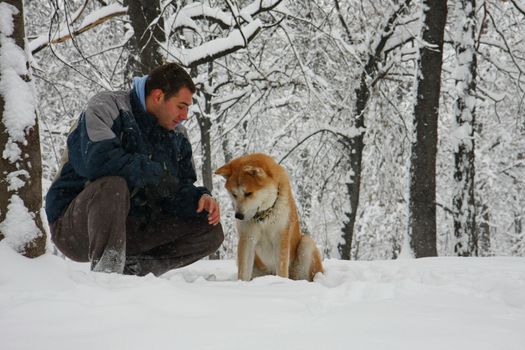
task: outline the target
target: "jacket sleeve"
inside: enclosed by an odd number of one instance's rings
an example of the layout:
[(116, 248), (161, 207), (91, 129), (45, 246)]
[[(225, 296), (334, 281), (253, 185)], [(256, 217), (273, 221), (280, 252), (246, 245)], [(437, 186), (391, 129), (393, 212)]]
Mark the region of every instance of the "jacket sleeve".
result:
[(184, 217), (206, 217), (207, 213), (197, 213), (198, 202), (203, 194), (211, 194), (207, 188), (195, 186), (194, 184), (197, 179), (193, 164), (191, 144), (189, 142), (186, 137), (181, 137), (179, 149), (178, 167), (179, 171), (178, 175), (181, 183), (181, 187), (177, 193), (175, 199), (169, 201), (165, 207), (166, 211), (174, 215)]
[(91, 181), (104, 176), (120, 176), (125, 178), (130, 188), (143, 187), (149, 184), (157, 184), (163, 171), (160, 163), (150, 160), (148, 156), (143, 154), (126, 152), (123, 148), (120, 139), (113, 130), (114, 124), (121, 113), (115, 101), (109, 94), (98, 94), (90, 101), (86, 110), (81, 116), (79, 124), (75, 130), (68, 138), (68, 148), (70, 152), (70, 160), (76, 172)]

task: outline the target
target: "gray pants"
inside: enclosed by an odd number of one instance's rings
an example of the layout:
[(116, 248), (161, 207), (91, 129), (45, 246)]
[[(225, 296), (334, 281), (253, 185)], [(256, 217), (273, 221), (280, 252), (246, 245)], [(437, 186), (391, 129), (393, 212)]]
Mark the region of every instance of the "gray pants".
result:
[(178, 218), (159, 212), (155, 213), (147, 223), (141, 219), (128, 216), (130, 204), (129, 191), (125, 180), (120, 177), (111, 176), (98, 179), (89, 185), (70, 203), (63, 216), (50, 225), (52, 241), (65, 256), (75, 261), (92, 263), (91, 268), (95, 271), (124, 273), (143, 276), (151, 272), (158, 276), (169, 270), (190, 264), (216, 251), (220, 246), (224, 238), (221, 225), (211, 226), (206, 219), (196, 218)]

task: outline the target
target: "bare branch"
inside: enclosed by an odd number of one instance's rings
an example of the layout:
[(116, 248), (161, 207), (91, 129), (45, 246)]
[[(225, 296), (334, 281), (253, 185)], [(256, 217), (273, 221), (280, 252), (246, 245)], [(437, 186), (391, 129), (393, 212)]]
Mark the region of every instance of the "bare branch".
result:
[(347, 135), (344, 134), (333, 130), (327, 129), (319, 129), (305, 137), (300, 141), (293, 147), (282, 157), (281, 158), (278, 163), (280, 164), (292, 153), (298, 148), (306, 141), (312, 137), (318, 134), (323, 133), (328, 133), (337, 136), (337, 140), (341, 143), (346, 147), (350, 147), (350, 140)]
[(511, 1), (518, 11), (524, 15), (525, 17), (525, 4), (521, 3), (521, 1), (517, 0), (511, 0)]
[(77, 10), (77, 12), (72, 16), (73, 18), (71, 22), (71, 26), (73, 24), (79, 19), (86, 8), (89, 1), (90, 0), (85, 0), (83, 6)]
[(347, 35), (348, 42), (349, 44), (353, 44), (353, 40), (348, 26), (341, 12), (339, 1), (340, 0), (334, 0), (336, 9), (338, 13), (338, 17)]

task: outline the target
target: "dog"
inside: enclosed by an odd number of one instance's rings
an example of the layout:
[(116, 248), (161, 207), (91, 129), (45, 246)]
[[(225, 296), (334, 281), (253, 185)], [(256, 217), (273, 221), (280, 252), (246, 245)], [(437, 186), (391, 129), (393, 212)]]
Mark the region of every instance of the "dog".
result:
[(216, 170), (215, 174), (223, 176), (226, 180), (225, 186), (232, 200), (235, 211), (236, 224), (239, 235), (237, 263), (239, 280), (249, 281), (253, 278), (266, 275), (275, 275), (296, 280), (305, 280), (312, 281), (317, 272), (323, 272), (323, 268), (320, 253), (314, 241), (310, 236), (301, 234), (300, 224), (288, 174), (285, 169), (269, 156), (261, 153), (254, 153), (237, 158)]

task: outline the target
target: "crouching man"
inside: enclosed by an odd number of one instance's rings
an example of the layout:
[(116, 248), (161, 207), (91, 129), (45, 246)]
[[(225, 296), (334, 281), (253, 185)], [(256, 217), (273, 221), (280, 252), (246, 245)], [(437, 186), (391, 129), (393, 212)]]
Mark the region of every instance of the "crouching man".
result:
[(67, 148), (62, 168), (46, 196), (46, 212), (50, 226), (52, 240), (58, 249), (70, 259), (81, 262), (90, 261), (92, 271), (130, 274), (142, 276), (151, 273), (158, 276), (169, 270), (190, 264), (219, 249), (224, 237), (220, 221), (220, 207), (205, 187), (195, 187), (196, 175), (192, 160), (192, 150), (185, 129), (180, 123), (188, 118), (188, 110), (196, 89), (191, 77), (178, 65), (171, 63), (156, 68), (147, 76), (134, 79), (131, 91), (103, 92), (92, 97), (67, 140)]

